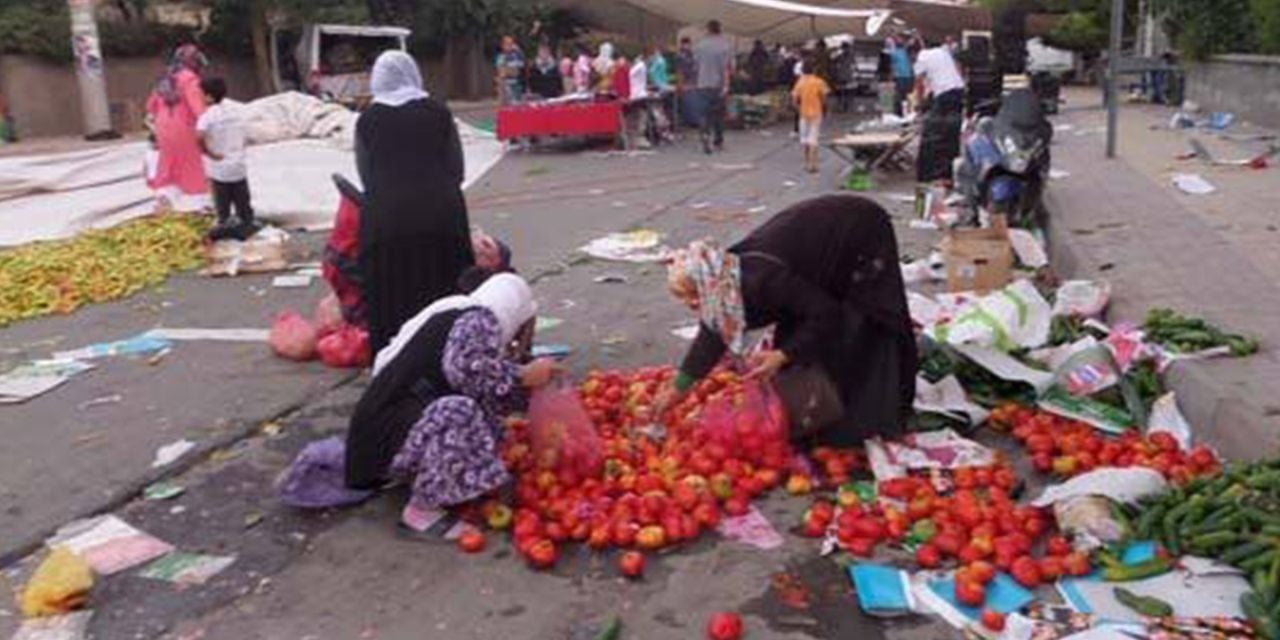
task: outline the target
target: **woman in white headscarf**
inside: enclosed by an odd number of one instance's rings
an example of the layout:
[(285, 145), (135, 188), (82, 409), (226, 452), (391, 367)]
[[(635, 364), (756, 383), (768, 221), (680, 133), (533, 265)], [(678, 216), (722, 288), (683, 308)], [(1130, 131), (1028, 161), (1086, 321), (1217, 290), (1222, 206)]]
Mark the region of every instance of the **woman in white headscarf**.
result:
[(527, 391), (547, 384), (559, 367), (550, 360), (535, 360), (523, 366), (516, 361), (512, 345), (532, 330), (536, 309), (530, 286), (517, 275), (506, 273), (490, 277), (474, 293), (440, 299), (406, 322), (389, 345), (377, 354), (372, 382), (357, 405), (347, 437), (345, 473), (349, 488), (372, 489), (397, 480), (409, 483), (412, 497), (405, 513), (455, 506), (479, 498), (505, 484), (510, 479), (499, 454), (503, 416), (525, 408)]
[(474, 263), (466, 205), (461, 186), (464, 179), (464, 155), (452, 113), (423, 90), (422, 76), (414, 59), (400, 50), (381, 53), (373, 67), (370, 84), (374, 102), (358, 119), (355, 136), (357, 168), (366, 193), (361, 216), (359, 258), (372, 349), (381, 350), (404, 322), (433, 301), (454, 293), (458, 277)]
[(592, 62), (592, 71), (597, 79), (596, 89), (598, 93), (608, 92), (612, 83), (612, 74), (614, 62), (614, 47), (610, 42), (606, 42), (600, 45), (597, 56)]

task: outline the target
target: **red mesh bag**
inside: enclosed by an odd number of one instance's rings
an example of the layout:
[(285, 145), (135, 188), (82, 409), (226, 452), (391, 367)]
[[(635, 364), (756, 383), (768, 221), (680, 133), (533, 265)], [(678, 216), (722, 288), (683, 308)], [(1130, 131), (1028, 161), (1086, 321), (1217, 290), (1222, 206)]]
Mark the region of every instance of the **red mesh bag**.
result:
[(317, 304), (312, 320), (316, 328), (318, 335), (322, 338), (340, 330), (345, 324), (338, 298), (336, 294), (330, 293)]
[(601, 473), (604, 459), (602, 443), (576, 390), (572, 387), (552, 385), (533, 392), (528, 413), (530, 446), (536, 462), (541, 468), (555, 470), (567, 470), (581, 477), (595, 477)]
[(278, 355), (287, 359), (299, 361), (308, 361), (315, 357), (317, 342), (317, 333), (314, 325), (294, 310), (279, 312), (272, 326), (269, 336), (269, 343), (273, 351)]
[(765, 383), (747, 381), (738, 391), (726, 391), (714, 398), (704, 407), (699, 417), (699, 424), (711, 441), (720, 445), (736, 456), (756, 462), (787, 442), (788, 432), (785, 408), (779, 396)]
[(343, 325), (342, 327), (319, 340), (316, 349), (321, 360), (325, 365), (335, 368), (360, 368), (368, 366), (370, 361), (370, 347), (368, 334), (365, 330), (349, 325)]

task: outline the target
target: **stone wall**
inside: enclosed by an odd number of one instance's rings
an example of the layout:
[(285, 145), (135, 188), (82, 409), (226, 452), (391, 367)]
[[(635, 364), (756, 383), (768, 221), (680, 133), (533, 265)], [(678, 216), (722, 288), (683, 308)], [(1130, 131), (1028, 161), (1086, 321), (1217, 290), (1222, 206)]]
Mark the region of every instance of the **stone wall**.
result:
[(1187, 99), (1199, 104), (1204, 110), (1232, 112), (1238, 118), (1269, 129), (1280, 129), (1280, 56), (1224, 55), (1203, 63), (1191, 63), (1187, 65)]
[[(79, 92), (72, 64), (50, 62), (36, 57), (7, 55), (0, 57), (0, 92), (4, 97), (20, 138), (30, 138), (81, 135), (82, 127)], [(105, 63), (108, 96), (114, 126), (123, 133), (141, 129), (143, 109), (149, 91), (165, 68), (162, 58), (108, 58)], [(252, 99), (260, 95), (251, 61), (215, 61), (211, 72), (227, 79), (230, 97), (240, 100)]]

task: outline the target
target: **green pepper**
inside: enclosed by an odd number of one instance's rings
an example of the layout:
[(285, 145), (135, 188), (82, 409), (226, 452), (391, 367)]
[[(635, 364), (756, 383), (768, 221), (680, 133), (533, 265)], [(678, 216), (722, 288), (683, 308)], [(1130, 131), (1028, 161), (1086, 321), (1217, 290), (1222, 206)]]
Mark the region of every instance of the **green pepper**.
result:
[(1112, 582), (1123, 582), (1139, 580), (1160, 575), (1169, 571), (1174, 565), (1174, 560), (1167, 558), (1155, 558), (1138, 564), (1130, 565), (1105, 567), (1102, 571), (1102, 576), (1104, 580)]
[(937, 525), (932, 519), (922, 519), (913, 524), (909, 533), (910, 542), (923, 543), (932, 540), (937, 534)]
[(618, 640), (621, 636), (621, 627), (622, 625), (620, 617), (615, 615), (601, 632), (596, 636), (596, 640)]

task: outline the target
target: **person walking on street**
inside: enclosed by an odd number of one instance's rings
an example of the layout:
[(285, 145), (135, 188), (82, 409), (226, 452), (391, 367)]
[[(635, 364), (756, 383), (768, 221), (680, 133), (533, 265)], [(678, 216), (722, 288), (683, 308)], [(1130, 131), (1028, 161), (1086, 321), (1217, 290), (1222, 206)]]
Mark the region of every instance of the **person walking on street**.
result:
[(765, 91), (767, 74), (770, 61), (769, 53), (762, 40), (755, 40), (746, 62), (746, 68), (749, 81), (748, 94), (757, 95)]
[(886, 52), (889, 57), (894, 87), (894, 114), (900, 117), (905, 115), (904, 106), (914, 86), (914, 72), (909, 54), (906, 48), (898, 43), (897, 38), (889, 37), (886, 41)]
[(675, 59), (677, 106), (679, 119), (682, 124), (696, 126), (700, 121), (695, 100), (697, 77), (697, 63), (694, 57), (691, 38), (681, 37)]
[(495, 60), (495, 65), (497, 72), (497, 81), (500, 100), (503, 105), (508, 105), (520, 102), (523, 97), (525, 62), (524, 55), (513, 36), (507, 35), (502, 38), (501, 49)]
[(917, 180), (921, 183), (951, 179), (953, 161), (960, 153), (960, 134), (965, 88), (964, 80), (954, 57), (946, 45), (921, 50), (914, 67), (916, 78), (916, 97), (918, 104), (924, 105), (924, 98), (929, 97), (928, 110), (923, 127), (917, 166)]
[(804, 63), (803, 74), (796, 84), (792, 92), (792, 97), (800, 118), (799, 123), (799, 138), (804, 152), (805, 170), (810, 173), (818, 173), (821, 127), (827, 98), (832, 90), (824, 80), (815, 75), (812, 62), (808, 61)]
[(707, 35), (698, 42), (694, 49), (694, 56), (697, 67), (697, 84), (701, 137), (704, 153), (710, 155), (714, 144), (715, 150), (722, 150), (724, 139), (724, 124), (726, 105), (734, 64), (733, 51), (728, 39), (722, 35), (720, 22), (712, 19), (707, 25)]
[(154, 172), (148, 171), (148, 186), (156, 193), (159, 208), (182, 212), (196, 212), (204, 210), (209, 206), (209, 187), (203, 165), (195, 124), (206, 108), (204, 94), (201, 88), (201, 74), (209, 62), (195, 44), (185, 44), (175, 50), (167, 72), (158, 82), (149, 97), (146, 106), (148, 127), (154, 136), (158, 154)]
[(415, 60), (403, 51), (386, 51), (377, 58), (371, 74), (372, 105), (357, 119), (355, 137), (356, 164), (366, 195), (360, 218), (359, 268), (363, 283), (371, 349), (376, 353), (387, 345), (404, 322), (436, 299), (455, 293), (459, 276), (475, 263), (463, 186), (465, 161), (454, 117), (445, 105), (430, 98), (422, 88), (422, 78)]
[[(246, 135), (244, 122), (224, 104), (227, 88), (224, 79), (215, 77), (202, 80), (201, 87), (209, 106), (199, 118), (196, 127), (200, 147), (205, 157), (204, 167), (211, 181), (216, 215), (216, 226), (210, 233), (210, 239), (217, 240), (229, 237), (244, 241), (258, 231), (250, 199), (245, 151)], [(231, 223), (233, 205), (237, 223)]]

